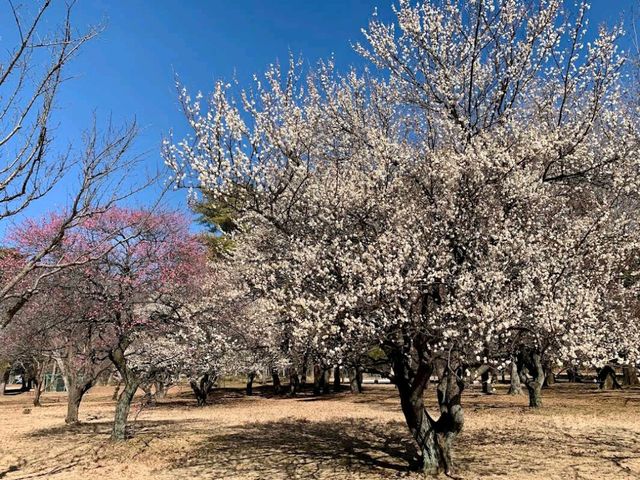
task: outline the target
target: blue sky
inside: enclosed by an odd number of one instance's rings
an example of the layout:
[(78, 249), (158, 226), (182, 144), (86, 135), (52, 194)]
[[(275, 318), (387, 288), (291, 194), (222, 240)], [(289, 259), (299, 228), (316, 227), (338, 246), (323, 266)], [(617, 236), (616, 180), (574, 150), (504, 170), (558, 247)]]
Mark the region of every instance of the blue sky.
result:
[[(75, 6), (74, 23), (79, 30), (89, 25), (104, 22), (107, 28), (104, 33), (87, 45), (68, 71), (75, 77), (66, 84), (59, 99), (57, 117), (60, 144), (76, 143), (95, 110), (98, 119), (106, 119), (111, 115), (116, 123), (136, 118), (142, 130), (136, 149), (145, 153), (148, 165), (160, 165), (159, 146), (162, 135), (173, 128), (177, 133), (184, 131), (184, 123), (177, 103), (173, 80), (175, 72), (191, 90), (211, 91), (214, 79), (237, 77), (241, 84), (247, 85), (253, 73), (260, 72), (277, 59), (286, 60), (289, 51), (311, 62), (334, 55), (339, 68), (359, 61), (349, 44), (362, 39), (360, 29), (365, 26), (373, 10), (377, 7), (382, 17), (391, 18), (390, 0), (310, 0), (304, 1), (211, 0), (79, 0)], [(591, 23), (615, 22), (629, 15), (634, 0), (592, 0)], [(0, 48), (7, 50), (6, 34), (13, 28), (5, 0), (0, 0)], [(55, 197), (41, 204), (29, 213), (37, 213), (64, 203), (64, 193), (57, 192)], [(180, 192), (171, 196), (170, 203), (177, 207), (184, 204), (184, 194)], [(51, 14), (48, 20), (54, 26), (60, 19)]]

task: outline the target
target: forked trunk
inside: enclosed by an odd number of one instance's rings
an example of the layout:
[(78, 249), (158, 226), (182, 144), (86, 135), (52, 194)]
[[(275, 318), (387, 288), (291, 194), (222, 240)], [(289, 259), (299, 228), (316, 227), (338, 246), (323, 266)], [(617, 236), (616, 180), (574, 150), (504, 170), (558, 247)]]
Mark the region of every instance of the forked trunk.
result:
[(512, 358), (511, 364), (510, 383), (510, 387), (508, 393), (510, 395), (522, 395), (523, 393), (520, 378), (516, 361)]
[(69, 384), (67, 406), (67, 414), (65, 418), (65, 423), (70, 424), (80, 423), (78, 415), (81, 402), (85, 393), (93, 386), (94, 382), (92, 381), (80, 381), (72, 375), (69, 375), (67, 379), (68, 386)]
[(464, 421), (460, 400), (460, 396), (464, 385), (459, 376), (451, 374), (449, 370), (445, 371), (438, 386), (438, 401), (440, 408), (440, 417), (436, 420), (431, 418), (424, 405), (423, 394), (433, 370), (433, 365), (422, 362), (412, 375), (407, 357), (401, 352), (396, 352), (393, 356), (394, 381), (396, 385), (400, 396), (401, 406), (408, 427), (421, 453), (422, 469), (425, 474), (436, 475), (443, 471), (447, 474), (451, 474), (453, 468), (452, 455), (452, 445), (457, 435), (462, 429)]
[(195, 380), (196, 379), (190, 381), (190, 385), (196, 397), (198, 406), (203, 406), (207, 404), (208, 395), (213, 389), (215, 383), (216, 377), (208, 374), (205, 374), (201, 376), (199, 381)]
[(133, 380), (129, 382), (126, 382), (122, 391), (119, 396), (116, 406), (113, 429), (111, 435), (111, 439), (115, 441), (124, 441), (126, 438), (126, 429), (127, 421), (131, 406), (132, 401), (139, 385), (138, 381)]
[(544, 370), (540, 354), (534, 350), (528, 350), (521, 353), (519, 359), (519, 369), (528, 372), (529, 377), (525, 377), (525, 383), (529, 396), (529, 407), (534, 408), (542, 407), (542, 388), (545, 378)]
[(605, 365), (598, 373), (599, 388), (605, 390), (613, 390), (622, 388), (617, 379), (615, 370), (609, 365)]

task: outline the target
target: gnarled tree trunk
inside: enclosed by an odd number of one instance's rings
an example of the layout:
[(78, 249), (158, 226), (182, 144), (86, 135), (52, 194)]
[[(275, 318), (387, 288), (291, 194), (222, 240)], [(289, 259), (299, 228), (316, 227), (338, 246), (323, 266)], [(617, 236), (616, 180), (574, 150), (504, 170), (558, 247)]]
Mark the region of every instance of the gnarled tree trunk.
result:
[(450, 374), (448, 370), (444, 373), (438, 386), (438, 398), (440, 409), (440, 417), (436, 421), (429, 415), (424, 405), (423, 394), (433, 370), (433, 365), (422, 361), (414, 372), (407, 364), (409, 360), (401, 351), (392, 355), (394, 375), (394, 380), (399, 392), (402, 410), (409, 429), (420, 450), (422, 461), (422, 468), (425, 474), (435, 475), (442, 471), (450, 475), (453, 467), (451, 452), (453, 442), (458, 434), (462, 429), (464, 422), (460, 398), (463, 385), (458, 376)]
[(213, 389), (216, 379), (215, 375), (205, 374), (200, 377), (200, 380), (191, 380), (190, 385), (196, 397), (198, 406), (203, 406), (207, 404), (208, 395)]
[(606, 365), (601, 369), (599, 370), (598, 375), (599, 388), (605, 390), (609, 390), (620, 389), (622, 388), (617, 379), (615, 370), (610, 365)]
[(540, 353), (532, 349), (523, 349), (518, 356), (518, 370), (523, 373), (524, 379), (521, 378), (524, 382), (529, 395), (529, 406), (532, 408), (537, 408), (542, 406), (542, 387), (544, 383), (545, 375)]
[(91, 381), (82, 382), (70, 376), (67, 380), (69, 385), (67, 407), (67, 414), (65, 418), (65, 423), (70, 424), (79, 423), (79, 408), (84, 394), (93, 386), (93, 382)]
[(118, 397), (115, 413), (111, 439), (115, 441), (124, 441), (126, 438), (126, 426), (132, 400), (141, 382), (133, 370), (128, 367), (126, 358), (124, 353), (126, 346), (122, 345), (117, 347), (109, 353), (109, 357), (117, 369), (120, 374), (124, 387)]
[(111, 439), (115, 441), (122, 441), (126, 439), (126, 427), (132, 401), (139, 385), (138, 381), (132, 378), (129, 382), (125, 380), (123, 389), (118, 398), (116, 406), (113, 429), (112, 430)]

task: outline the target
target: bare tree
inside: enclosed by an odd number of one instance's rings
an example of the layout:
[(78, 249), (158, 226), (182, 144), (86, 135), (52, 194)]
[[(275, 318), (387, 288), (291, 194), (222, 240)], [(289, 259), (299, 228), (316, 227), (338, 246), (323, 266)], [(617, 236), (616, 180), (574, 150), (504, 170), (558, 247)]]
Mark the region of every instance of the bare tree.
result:
[[(82, 46), (100, 32), (100, 28), (90, 28), (87, 33), (75, 34), (70, 20), (74, 2), (66, 4), (63, 24), (55, 31), (45, 31), (45, 18), (52, 14), (51, 0), (43, 0), (31, 16), (7, 0), (10, 11), (15, 21), (17, 44), (0, 62), (0, 155), (3, 159), (0, 169), (0, 225), (6, 226), (7, 222), (24, 212), (34, 203), (47, 197), (55, 186), (62, 183), (76, 185), (55, 231), (49, 237), (49, 241), (38, 250), (23, 258), (19, 268), (3, 273), (0, 285), (0, 328), (7, 326), (15, 315), (35, 293), (42, 279), (64, 268), (88, 260), (81, 258), (50, 263), (50, 256), (66, 235), (86, 218), (106, 210), (119, 201), (132, 195), (149, 184), (153, 179), (132, 188), (124, 180), (142, 158), (130, 155), (130, 149), (137, 134), (137, 125), (133, 122), (117, 129), (110, 124), (101, 132), (94, 118), (92, 127), (84, 135), (82, 150), (74, 154), (70, 147), (62, 153), (54, 151), (55, 140), (51, 123), (57, 95), (66, 79), (64, 73), (68, 64)], [(69, 177), (77, 173), (77, 183)]]

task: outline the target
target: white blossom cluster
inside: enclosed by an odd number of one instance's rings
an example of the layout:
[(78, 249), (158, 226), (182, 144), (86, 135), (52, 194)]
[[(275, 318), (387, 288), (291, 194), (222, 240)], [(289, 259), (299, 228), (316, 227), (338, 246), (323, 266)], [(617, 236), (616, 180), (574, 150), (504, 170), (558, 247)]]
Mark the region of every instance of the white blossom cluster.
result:
[(466, 363), (503, 362), (518, 344), (527, 343), (558, 364), (598, 364), (638, 356), (637, 288), (629, 280), (638, 251), (639, 124), (637, 112), (627, 106), (621, 76), (624, 59), (616, 45), (621, 29), (601, 30), (595, 41), (586, 43), (588, 4), (581, 4), (571, 16), (559, 0), (522, 1), (498, 0), (400, 2), (395, 24), (386, 24), (375, 16), (364, 33), (367, 43), (356, 47), (372, 68), (339, 75), (330, 61), (309, 72), (292, 60), (286, 75), (275, 65), (248, 91), (236, 96), (231, 86), (219, 81), (209, 99), (191, 98), (185, 88), (180, 97), (193, 134), (181, 141), (165, 140), (164, 159), (183, 183), (205, 190), (234, 211), (242, 228), (235, 257), (249, 296), (260, 301), (255, 328), (294, 356), (309, 348), (336, 363), (375, 345), (396, 347), (409, 339), (432, 357), (455, 350)]

